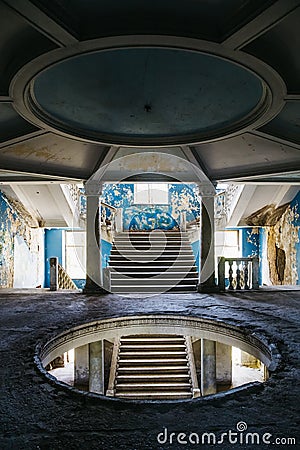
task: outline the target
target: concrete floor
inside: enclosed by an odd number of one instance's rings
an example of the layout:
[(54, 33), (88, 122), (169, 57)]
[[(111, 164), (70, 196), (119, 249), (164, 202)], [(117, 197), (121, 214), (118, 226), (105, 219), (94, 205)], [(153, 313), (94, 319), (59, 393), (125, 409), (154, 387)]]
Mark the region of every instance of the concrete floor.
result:
[[(138, 450), (142, 449), (219, 448), (271, 448), (262, 442), (262, 436), (266, 433), (272, 434), (267, 438), (272, 443), (278, 438), (296, 438), (297, 444), (290, 447), (300, 448), (299, 419), (299, 316), (300, 290), (280, 290), (212, 295), (198, 294), (165, 294), (148, 298), (124, 298), (114, 295), (99, 297), (87, 296), (80, 293), (39, 291), (17, 292), (0, 290), (1, 372), (0, 409), (1, 413), (0, 438), (0, 449), (47, 449), (119, 449)], [(49, 384), (36, 369), (33, 361), (36, 343), (69, 328), (95, 319), (132, 315), (140, 313), (173, 313), (221, 320), (259, 334), (276, 344), (282, 356), (280, 366), (267, 383), (213, 399), (208, 397), (187, 402), (157, 403), (138, 403), (93, 398), (75, 394)], [(237, 435), (244, 443), (246, 432), (259, 433), (260, 445), (233, 442), (235, 436), (225, 437), (223, 443), (213, 445), (201, 444), (202, 433), (214, 433), (219, 441), (222, 433), (237, 432), (236, 424), (241, 421), (247, 423), (248, 431)], [(200, 444), (183, 444), (177, 441), (178, 433), (187, 433), (178, 438), (184, 441), (192, 432), (200, 436)], [(167, 443), (158, 443), (157, 435), (167, 428)], [(275, 445), (276, 448), (286, 448), (287, 444)]]

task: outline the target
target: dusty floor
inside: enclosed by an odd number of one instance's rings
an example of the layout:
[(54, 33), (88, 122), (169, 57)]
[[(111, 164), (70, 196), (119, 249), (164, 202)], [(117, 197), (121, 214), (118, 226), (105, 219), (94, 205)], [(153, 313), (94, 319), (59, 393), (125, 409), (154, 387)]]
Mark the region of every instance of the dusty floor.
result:
[[(268, 292), (214, 295), (196, 294), (168, 294), (147, 298), (123, 298), (111, 295), (101, 297), (87, 296), (76, 293), (53, 293), (42, 291), (38, 294), (32, 292), (16, 293), (0, 291), (1, 370), (1, 401), (0, 449), (59, 449), (115, 449), (138, 450), (210, 448), (271, 448), (262, 442), (263, 437), (277, 448), (300, 448), (299, 415), (299, 315), (300, 291), (286, 290)], [(92, 320), (140, 313), (161, 313), (189, 315), (222, 320), (265, 336), (276, 344), (282, 356), (280, 367), (266, 384), (216, 399), (200, 399), (187, 402), (143, 404), (88, 398), (51, 386), (36, 369), (33, 362), (35, 347), (38, 342), (70, 327)], [(213, 433), (218, 443), (214, 445), (201, 444), (202, 433)], [(245, 443), (246, 433), (257, 433), (260, 444)], [(237, 431), (236, 424), (244, 421), (248, 427), (247, 431)], [(296, 438), (296, 445), (288, 445), (287, 438)], [(164, 432), (160, 437), (161, 444), (157, 439), (157, 434)], [(221, 433), (227, 433), (222, 442)], [(197, 445), (197, 435), (201, 441)]]

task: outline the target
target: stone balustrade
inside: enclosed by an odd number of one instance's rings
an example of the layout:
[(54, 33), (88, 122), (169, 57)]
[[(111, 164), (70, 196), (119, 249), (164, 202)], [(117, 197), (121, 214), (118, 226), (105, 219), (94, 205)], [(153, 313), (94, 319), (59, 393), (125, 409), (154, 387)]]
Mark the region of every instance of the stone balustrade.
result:
[(258, 275), (259, 271), (259, 261), (258, 257), (238, 258), (232, 258), (220, 257), (218, 265), (218, 282), (220, 291), (231, 290), (229, 291), (238, 290), (236, 291), (243, 290), (258, 289), (259, 287)]

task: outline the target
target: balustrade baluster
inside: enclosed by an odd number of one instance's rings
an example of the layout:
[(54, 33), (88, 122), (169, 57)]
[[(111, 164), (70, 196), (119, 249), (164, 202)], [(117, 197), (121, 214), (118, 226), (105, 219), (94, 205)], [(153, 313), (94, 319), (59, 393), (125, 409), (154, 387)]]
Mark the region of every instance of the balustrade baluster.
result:
[(232, 270), (233, 261), (228, 261), (229, 265), (229, 290), (233, 290), (234, 289), (233, 282), (233, 268)]
[(236, 277), (236, 282), (237, 282), (236, 286), (236, 290), (241, 290), (241, 276), (240, 265), (240, 261), (237, 261), (236, 264), (237, 264)]
[(249, 278), (249, 274), (248, 261), (245, 261), (244, 264), (244, 288), (245, 290), (249, 290), (250, 289), (248, 283)]

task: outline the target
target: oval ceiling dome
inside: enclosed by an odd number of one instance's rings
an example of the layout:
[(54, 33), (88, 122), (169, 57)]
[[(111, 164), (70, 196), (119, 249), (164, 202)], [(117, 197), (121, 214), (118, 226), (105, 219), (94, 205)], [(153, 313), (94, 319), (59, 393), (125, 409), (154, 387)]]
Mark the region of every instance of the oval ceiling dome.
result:
[(224, 135), (225, 131), (239, 128), (258, 107), (264, 95), (264, 87), (260, 79), (251, 71), (231, 61), (212, 55), (179, 49), (159, 48), (121, 48), (110, 50), (104, 50), (72, 57), (49, 67), (36, 76), (31, 87), (32, 104), (35, 110), (55, 128), (85, 138), (123, 144), (153, 142), (160, 144), (169, 143), (171, 139), (180, 142), (197, 141), (211, 136)]

